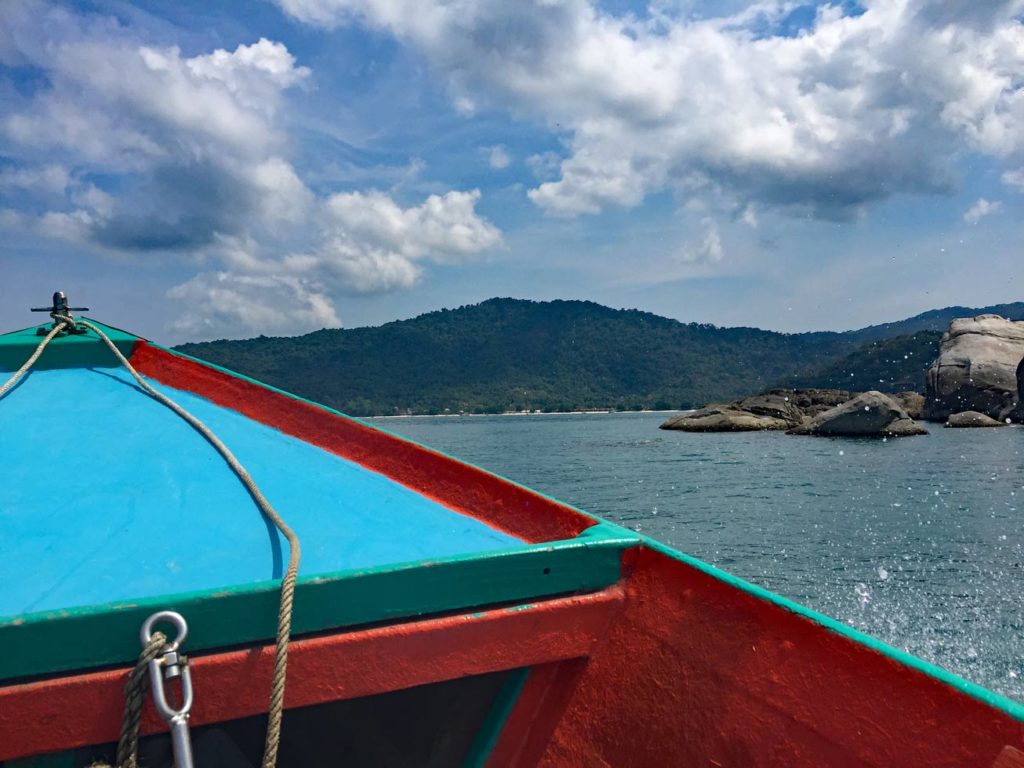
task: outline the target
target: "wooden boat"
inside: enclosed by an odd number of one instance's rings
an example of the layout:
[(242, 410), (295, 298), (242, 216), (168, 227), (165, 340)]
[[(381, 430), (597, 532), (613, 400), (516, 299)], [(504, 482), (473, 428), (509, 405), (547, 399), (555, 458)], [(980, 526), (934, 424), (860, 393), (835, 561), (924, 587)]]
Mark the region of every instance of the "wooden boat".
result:
[[(82, 766), (113, 758), (125, 707), (125, 685), (140, 653), (140, 626), (158, 611), (176, 611), (187, 623), (186, 651), (193, 695), (188, 720), (195, 765), (259, 765), (274, 669), (280, 583), (290, 549), (222, 458), (194, 427), (140, 389), (96, 332), (102, 331), (148, 383), (203, 421), (236, 455), (302, 542), (303, 556), (294, 602), (278, 765), (289, 766), (930, 766), (1005, 768), (1024, 765), (1024, 707), (686, 555), (473, 466), (297, 397), (94, 321), (72, 333), (57, 332), (29, 372), (0, 401), (0, 762), (5, 768)], [(182, 733), (146, 703), (142, 718), (141, 764), (170, 765), (176, 754), (167, 732)], [(0, 336), (0, 370), (15, 372), (36, 351), (49, 325)]]

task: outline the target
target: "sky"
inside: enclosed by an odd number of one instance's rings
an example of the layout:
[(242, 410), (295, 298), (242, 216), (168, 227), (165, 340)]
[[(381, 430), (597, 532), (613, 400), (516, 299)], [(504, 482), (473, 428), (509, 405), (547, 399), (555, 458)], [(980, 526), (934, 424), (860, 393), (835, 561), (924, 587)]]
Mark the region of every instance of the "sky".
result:
[(501, 296), (535, 299), (585, 299), (691, 321), (795, 331), (856, 328), (954, 304), (978, 306), (1024, 299), (1024, 0), (868, 0), (827, 3), (721, 0), (281, 0), (239, 3), (4, 0), (0, 23), (0, 330), (37, 323), (27, 311), (61, 288), (98, 318), (162, 342), (297, 334), (326, 327), (373, 325)]

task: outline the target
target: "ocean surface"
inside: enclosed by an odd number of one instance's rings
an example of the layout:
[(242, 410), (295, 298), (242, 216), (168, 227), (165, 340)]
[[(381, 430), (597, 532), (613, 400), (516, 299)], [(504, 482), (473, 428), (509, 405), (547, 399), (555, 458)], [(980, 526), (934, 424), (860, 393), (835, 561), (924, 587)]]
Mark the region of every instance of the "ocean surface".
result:
[(434, 447), (645, 534), (821, 612), (1006, 696), (1024, 702), (1024, 524), (1024, 427), (952, 431), (933, 424), (929, 436), (887, 440), (798, 437), (775, 433), (693, 434), (658, 430), (667, 413), (382, 418), (369, 420), (380, 427)]

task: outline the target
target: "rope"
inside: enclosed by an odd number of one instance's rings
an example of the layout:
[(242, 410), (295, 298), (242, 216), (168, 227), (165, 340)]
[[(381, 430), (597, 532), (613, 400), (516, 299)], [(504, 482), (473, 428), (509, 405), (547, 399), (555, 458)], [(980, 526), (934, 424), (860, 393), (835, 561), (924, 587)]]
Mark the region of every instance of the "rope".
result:
[(54, 326), (39, 344), (34, 352), (22, 366), (8, 380), (0, 389), (0, 398), (2, 398), (9, 390), (13, 388), (22, 377), (35, 363), (41, 355), (43, 351), (50, 342), (62, 329), (64, 326), (59, 324)]
[(141, 723), (141, 716), (149, 684), (148, 663), (161, 654), (166, 643), (166, 636), (158, 631), (153, 633), (149, 642), (142, 650), (125, 686), (125, 704), (115, 763), (116, 768), (138, 768), (138, 742)]
[[(246, 488), (263, 515), (272, 521), (289, 543), (289, 563), (282, 580), (276, 639), (273, 678), (262, 768), (274, 768), (277, 759), (284, 699), (288, 650), (290, 636), (294, 594), (301, 554), (301, 547), (298, 537), (273, 508), (244, 467), (222, 441), (200, 420), (147, 383), (105, 333), (95, 325), (83, 319), (72, 321), (65, 316), (52, 313), (55, 325), (30, 358), (0, 390), (0, 399), (37, 360), (48, 343), (67, 325), (74, 327), (75, 323), (91, 330), (101, 338), (144, 392), (176, 413), (200, 433), (221, 455)], [(123, 768), (119, 745), (118, 768)], [(126, 719), (128, 715), (128, 702), (126, 702)]]

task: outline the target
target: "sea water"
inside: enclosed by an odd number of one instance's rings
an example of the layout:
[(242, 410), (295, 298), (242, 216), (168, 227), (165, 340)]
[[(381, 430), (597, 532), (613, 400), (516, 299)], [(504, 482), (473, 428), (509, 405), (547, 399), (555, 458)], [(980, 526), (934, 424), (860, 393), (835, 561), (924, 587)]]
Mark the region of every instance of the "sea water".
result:
[(658, 430), (667, 413), (386, 418), (371, 420), (378, 426), (446, 452), (650, 536), (823, 613), (1006, 696), (1024, 701), (1024, 427), (954, 430), (931, 424), (929, 436), (885, 440), (801, 437), (772, 433), (693, 434)]

